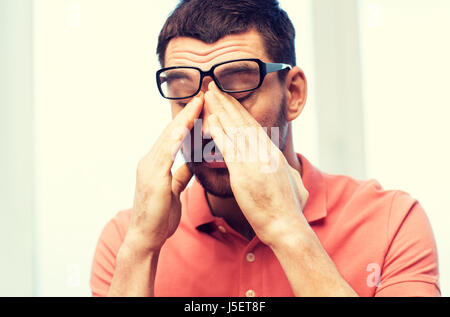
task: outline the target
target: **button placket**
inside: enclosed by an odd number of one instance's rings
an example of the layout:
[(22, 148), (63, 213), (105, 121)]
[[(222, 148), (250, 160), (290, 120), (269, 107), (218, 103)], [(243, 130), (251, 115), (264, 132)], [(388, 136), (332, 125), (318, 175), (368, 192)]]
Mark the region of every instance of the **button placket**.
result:
[(240, 255), (240, 279), (239, 296), (252, 297), (261, 296), (263, 283), (262, 264), (261, 259), (258, 260), (260, 253), (259, 249), (261, 246), (255, 241), (253, 241), (249, 243), (248, 242), (247, 246)]

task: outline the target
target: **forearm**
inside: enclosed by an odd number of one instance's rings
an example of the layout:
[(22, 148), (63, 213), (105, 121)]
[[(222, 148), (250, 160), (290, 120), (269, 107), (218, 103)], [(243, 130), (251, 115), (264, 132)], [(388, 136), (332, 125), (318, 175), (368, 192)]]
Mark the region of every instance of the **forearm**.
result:
[(358, 295), (342, 277), (331, 259), (323, 248), (314, 232), (309, 228), (302, 228), (294, 235), (286, 236), (271, 247), (279, 261), (289, 281), (295, 296), (308, 297), (350, 297)]
[(154, 285), (156, 273), (159, 254), (159, 251), (144, 251), (124, 243), (120, 249), (116, 261), (115, 270), (112, 282), (107, 296), (126, 297), (154, 297)]

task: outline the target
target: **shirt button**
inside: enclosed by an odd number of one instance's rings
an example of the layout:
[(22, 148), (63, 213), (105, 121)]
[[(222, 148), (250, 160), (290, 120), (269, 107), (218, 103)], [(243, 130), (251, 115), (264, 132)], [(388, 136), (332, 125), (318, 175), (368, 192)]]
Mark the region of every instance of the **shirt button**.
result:
[(218, 228), (218, 230), (222, 232), (222, 233), (226, 233), (227, 231), (225, 227), (221, 225), (219, 225)]
[(245, 295), (247, 296), (245, 297), (255, 297), (255, 293), (254, 291), (250, 289), (251, 290), (247, 290)]
[(249, 263), (250, 261), (250, 263), (255, 261), (255, 257), (254, 253), (250, 253), (252, 252), (248, 253), (247, 252), (246, 259)]

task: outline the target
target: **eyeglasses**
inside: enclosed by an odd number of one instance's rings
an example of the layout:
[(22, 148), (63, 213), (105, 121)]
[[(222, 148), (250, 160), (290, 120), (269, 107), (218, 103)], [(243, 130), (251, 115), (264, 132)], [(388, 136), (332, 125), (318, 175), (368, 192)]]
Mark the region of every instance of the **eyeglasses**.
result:
[[(250, 92), (257, 89), (261, 86), (266, 75), (275, 72), (286, 69), (291, 69), (292, 65), (280, 63), (265, 63), (258, 59), (238, 59), (217, 64), (212, 66), (210, 70), (205, 72), (196, 67), (184, 66), (179, 66), (164, 68), (156, 72), (157, 86), (162, 96), (167, 99), (176, 100), (191, 98), (200, 92), (203, 80), (206, 76), (210, 76), (221, 91), (232, 94), (237, 98), (243, 97), (242, 93)], [(239, 96), (234, 94), (241, 94)]]

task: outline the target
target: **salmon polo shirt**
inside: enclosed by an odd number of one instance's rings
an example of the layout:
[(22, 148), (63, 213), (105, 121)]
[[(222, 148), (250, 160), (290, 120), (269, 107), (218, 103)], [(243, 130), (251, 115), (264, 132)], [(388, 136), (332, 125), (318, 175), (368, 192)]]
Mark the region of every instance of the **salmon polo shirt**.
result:
[[(309, 198), (304, 210), (305, 217), (343, 278), (361, 296), (440, 296), (437, 252), (430, 224), (421, 205), (403, 191), (384, 191), (376, 181), (358, 181), (346, 176), (325, 174), (317, 169), (302, 155), (298, 155), (302, 165), (302, 180), (309, 193)], [(175, 297), (285, 297), (294, 295), (285, 273), (273, 252), (256, 237), (249, 241), (230, 227), (224, 219), (213, 216), (206, 200), (204, 190), (198, 181), (194, 180), (192, 185), (181, 194), (182, 215), (179, 227), (163, 246), (160, 253), (155, 281), (155, 296)], [(131, 209), (121, 211), (106, 224), (99, 239), (94, 256), (90, 284), (93, 296), (106, 296), (114, 274), (116, 256), (126, 234), (131, 215)]]

